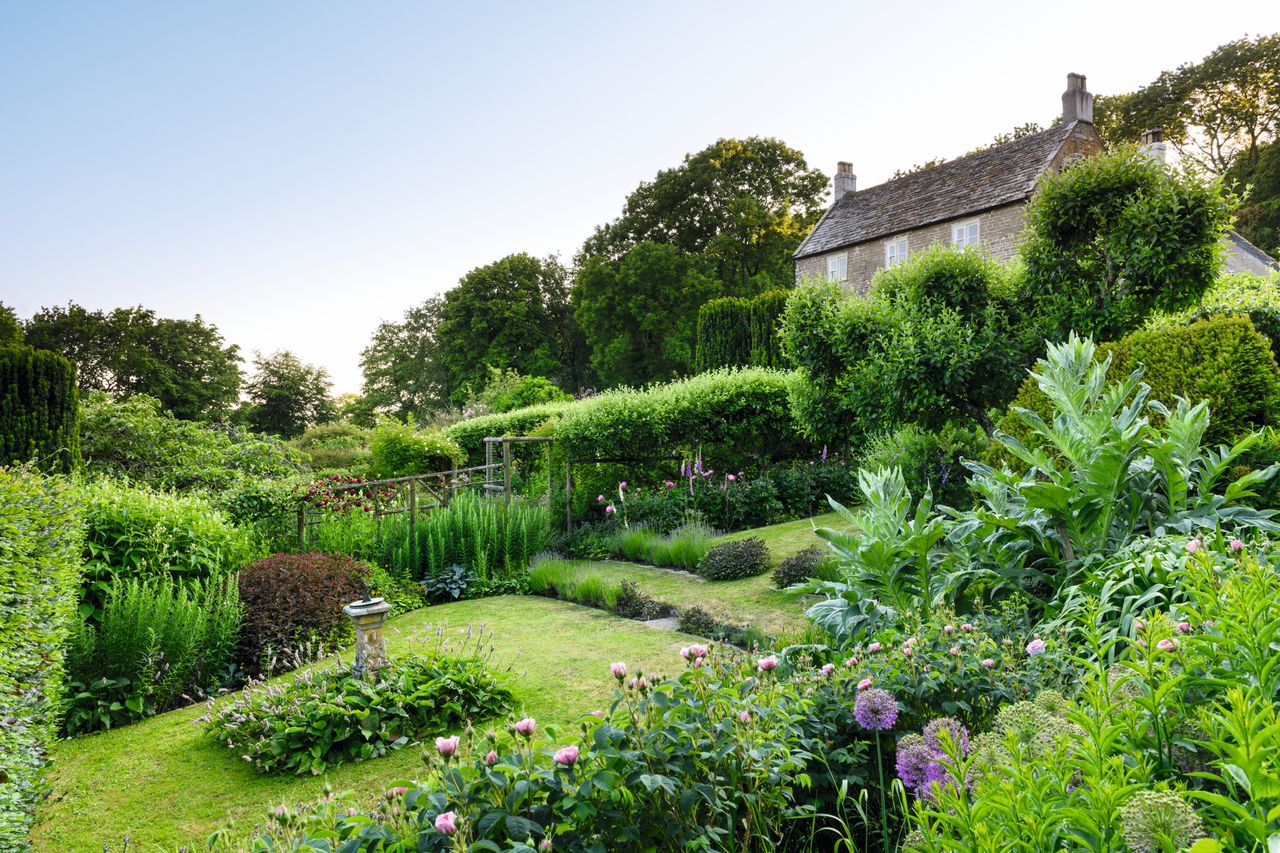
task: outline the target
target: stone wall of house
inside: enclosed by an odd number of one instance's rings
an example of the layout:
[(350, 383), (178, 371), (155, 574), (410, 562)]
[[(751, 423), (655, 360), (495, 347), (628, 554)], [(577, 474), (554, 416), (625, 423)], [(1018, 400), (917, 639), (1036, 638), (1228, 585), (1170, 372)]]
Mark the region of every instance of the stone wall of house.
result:
[(800, 259), (796, 263), (796, 282), (826, 278), (828, 258), (844, 253), (847, 257), (848, 287), (856, 292), (865, 293), (874, 274), (884, 266), (886, 244), (906, 238), (908, 242), (908, 258), (936, 243), (950, 246), (952, 239), (952, 225), (977, 219), (979, 223), (979, 248), (985, 255), (1002, 260), (1011, 259), (1018, 245), (1025, 225), (1025, 203), (1021, 202), (996, 208), (976, 215), (968, 215), (876, 239), (828, 253)]
[[(1011, 259), (1021, 241), (1026, 221), (1026, 202), (1018, 202), (989, 210), (975, 215), (966, 215), (840, 249), (836, 251), (801, 259), (796, 262), (796, 282), (826, 278), (828, 258), (842, 253), (847, 255), (848, 288), (865, 294), (875, 273), (884, 266), (885, 244), (907, 237), (909, 257), (935, 243), (951, 244), (953, 224), (979, 219), (979, 248), (988, 256), (1002, 260)], [(1101, 140), (1092, 124), (1079, 122), (1071, 131), (1048, 166), (1059, 171), (1072, 157), (1097, 155), (1103, 148)]]

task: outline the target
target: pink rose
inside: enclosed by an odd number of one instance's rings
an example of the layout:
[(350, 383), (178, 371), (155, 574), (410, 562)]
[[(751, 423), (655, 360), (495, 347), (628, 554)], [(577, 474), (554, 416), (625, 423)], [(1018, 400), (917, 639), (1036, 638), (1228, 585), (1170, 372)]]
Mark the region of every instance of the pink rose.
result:
[(1243, 550), (1244, 546), (1243, 541), (1238, 538), (1233, 538), (1229, 543), (1229, 547), (1231, 551), (1236, 552)]
[(1201, 540), (1197, 538), (1193, 538), (1186, 543), (1185, 549), (1188, 554), (1194, 554), (1201, 550), (1203, 546)]
[(527, 738), (534, 734), (536, 727), (536, 720), (531, 717), (526, 717), (516, 722), (514, 728), (517, 733)]
[(606, 514), (614, 514), (616, 511), (615, 507), (611, 504), (606, 506), (605, 510)]
[(1037, 637), (1032, 640), (1026, 647), (1026, 651), (1029, 656), (1035, 656), (1043, 653), (1046, 649), (1046, 645), (1044, 641)]
[(442, 813), (436, 817), (434, 824), (436, 829), (441, 833), (447, 835), (451, 835), (455, 833), (457, 829), (457, 817), (454, 812), (450, 811)]
[(878, 642), (872, 642), (868, 647), (868, 653), (876, 653), (882, 650), (882, 645)]
[(603, 494), (599, 494), (597, 498), (598, 502), (602, 503), (605, 501), (605, 497)]
[(760, 659), (757, 664), (758, 671), (767, 672), (774, 670), (778, 664), (778, 658), (774, 655), (770, 655)]
[(857, 666), (859, 662), (857, 656), (851, 657), (844, 662), (846, 667), (851, 668)]
[(821, 672), (824, 676), (828, 676), (834, 671), (835, 667), (833, 663), (826, 663), (821, 668)]
[(952, 625), (948, 624), (944, 626), (944, 633), (949, 634), (953, 633), (955, 629)]
[(625, 662), (613, 662), (610, 667), (611, 674), (618, 680), (621, 681), (626, 677), (627, 669)]
[(1177, 629), (1180, 633), (1186, 634), (1191, 632), (1191, 624), (1187, 621), (1178, 622)]
[(913, 648), (909, 645), (905, 645), (902, 647), (902, 651), (905, 656), (910, 657), (913, 655)]
[(1167, 652), (1171, 652), (1177, 649), (1179, 645), (1178, 640), (1173, 638), (1163, 638), (1156, 645), (1159, 650)]
[(590, 713), (593, 716), (599, 718), (603, 718), (604, 714), (603, 710), (598, 709)]
[(665, 481), (665, 484), (666, 488), (671, 489), (675, 487), (675, 483), (672, 481), (667, 480), (669, 481)]
[(459, 747), (460, 737), (456, 735), (449, 737), (436, 737), (436, 747), (440, 755), (446, 758), (453, 756)]
[(989, 657), (981, 661), (982, 666), (989, 669), (995, 667), (995, 661)]
[(496, 752), (492, 750), (490, 750), (485, 757), (486, 764), (490, 766), (494, 766), (498, 760), (498, 756)]
[(727, 476), (727, 480), (731, 482), (737, 481), (736, 480), (736, 476), (733, 474), (728, 474)]
[(624, 490), (627, 488), (627, 484), (625, 481), (621, 481), (618, 486), (619, 490)]
[(958, 646), (953, 646), (949, 649), (949, 653), (953, 656), (959, 656), (961, 652)]
[(403, 786), (396, 786), (387, 790), (386, 795), (389, 798), (395, 798), (402, 797), (409, 789)]
[(857, 690), (865, 690), (871, 687), (874, 683), (872, 678), (868, 677), (860, 680), (857, 685)]
[(744, 710), (739, 713), (739, 718), (741, 722), (746, 723), (750, 722), (751, 717), (748, 711)]
[(960, 627), (963, 632), (971, 632), (974, 630), (974, 626), (970, 623), (965, 622)]
[(568, 767), (576, 763), (580, 756), (579, 747), (571, 745), (562, 748), (556, 751), (554, 755), (554, 761), (558, 764)]

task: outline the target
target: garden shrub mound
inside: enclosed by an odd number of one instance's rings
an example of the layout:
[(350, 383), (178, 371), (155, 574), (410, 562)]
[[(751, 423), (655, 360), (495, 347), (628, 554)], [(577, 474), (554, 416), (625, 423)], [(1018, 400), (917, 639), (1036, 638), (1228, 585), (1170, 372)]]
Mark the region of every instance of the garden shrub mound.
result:
[(780, 590), (814, 579), (833, 581), (839, 577), (839, 571), (833, 555), (830, 550), (817, 546), (811, 546), (784, 559), (772, 574), (772, 580), (775, 587)]
[(404, 477), (431, 472), (445, 471), (463, 464), (467, 456), (457, 444), (441, 432), (417, 430), (412, 423), (403, 423), (392, 418), (383, 418), (373, 431), (369, 444), (370, 455), (368, 475), (376, 480)]
[[(1194, 402), (1207, 401), (1212, 416), (1205, 439), (1211, 443), (1231, 441), (1256, 428), (1274, 422), (1280, 402), (1280, 371), (1267, 339), (1256, 330), (1246, 316), (1224, 316), (1198, 321), (1186, 326), (1159, 326), (1133, 333), (1117, 343), (1098, 345), (1096, 355), (1100, 361), (1110, 357), (1107, 380), (1117, 381), (1141, 365), (1144, 369), (1142, 379), (1150, 388), (1150, 398), (1171, 404), (1179, 396)], [(1049, 421), (1054, 409), (1033, 375), (1025, 380), (1007, 412), (997, 424), (997, 430), (1034, 446), (1034, 439), (1024, 417), (1016, 410), (1024, 408)], [(986, 451), (986, 460), (996, 462), (1012, 460), (997, 440)]]
[(283, 686), (252, 685), (228, 701), (210, 702), (205, 731), (261, 773), (319, 774), (337, 765), (379, 757), (418, 741), (427, 734), (506, 714), (512, 707), (511, 691), (489, 670), (479, 652), (479, 642), (486, 634), (479, 632), (469, 653), (466, 648), (445, 656), (438, 645), (432, 653), (396, 659), (375, 674), (359, 676), (342, 666), (306, 672)]
[(712, 547), (697, 565), (697, 573), (706, 579), (714, 581), (743, 579), (760, 575), (769, 570), (771, 563), (770, 551), (764, 540), (758, 537), (749, 537), (726, 541)]
[(189, 578), (217, 578), (234, 571), (253, 555), (253, 544), (247, 531), (233, 525), (225, 515), (200, 496), (155, 491), (115, 480), (103, 479), (84, 483), (79, 489), (85, 522), (85, 589), (81, 608), (84, 615), (98, 615), (114, 578), (169, 576)]
[(0, 850), (26, 850), (26, 835), (43, 788), (41, 774), (47, 752), (57, 733), (56, 711), (63, 697), (63, 647), (74, 617), (80, 582), (80, 527), (74, 494), (63, 481), (45, 478), (30, 469), (0, 468)]
[(235, 576), (205, 579), (178, 579), (164, 576), (149, 578), (115, 578), (107, 594), (102, 612), (92, 622), (78, 620), (67, 644), (68, 699), (63, 728), (71, 735), (107, 729), (196, 701), (226, 685), (234, 675), (241, 611)]
[(987, 449), (988, 438), (984, 430), (976, 423), (964, 421), (949, 421), (934, 431), (915, 424), (907, 424), (889, 432), (878, 434), (870, 439), (860, 454), (859, 467), (874, 470), (896, 466), (901, 470), (908, 488), (914, 495), (923, 495), (927, 490), (931, 492), (935, 503), (962, 508), (971, 503), (971, 494), (968, 488), (968, 472), (962, 460), (980, 458)]
[(1222, 276), (1203, 296), (1197, 305), (1176, 314), (1160, 316), (1152, 319), (1149, 325), (1154, 327), (1175, 324), (1189, 324), (1198, 320), (1231, 315), (1247, 315), (1255, 328), (1269, 340), (1274, 354), (1280, 359), (1280, 274), (1260, 276), (1243, 273)]
[[(240, 661), (249, 673), (269, 672), (305, 646), (318, 643), (321, 647), (334, 647), (350, 639), (351, 626), (341, 609), (347, 604), (364, 598), (371, 572), (368, 565), (347, 555), (312, 552), (305, 554), (278, 554), (247, 564), (238, 575), (239, 595), (244, 614), (240, 638)], [(277, 661), (273, 667), (268, 658)]]
[(78, 418), (78, 397), (75, 365), (59, 353), (22, 346), (0, 346), (0, 464), (31, 461), (43, 470), (68, 473), (80, 462)]

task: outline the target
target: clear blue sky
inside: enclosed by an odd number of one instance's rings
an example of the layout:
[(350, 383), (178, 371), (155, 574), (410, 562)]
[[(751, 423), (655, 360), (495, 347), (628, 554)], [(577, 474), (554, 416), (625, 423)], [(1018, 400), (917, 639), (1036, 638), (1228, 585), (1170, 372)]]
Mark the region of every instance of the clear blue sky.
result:
[(246, 352), (286, 348), (331, 370), (338, 391), (359, 390), (358, 354), (378, 322), (452, 286), (464, 272), (515, 251), (570, 257), (595, 225), (615, 217), (630, 189), (719, 137), (757, 134), (781, 137), (830, 175), (838, 159), (851, 159), (863, 187), (932, 156), (954, 156), (1019, 123), (1052, 119), (1069, 70), (1086, 74), (1094, 93), (1125, 92), (1242, 34), (1280, 31), (1280, 3), (982, 2), (714, 2), (443, 4), (420, 2), (11, 2), (0, 5), (0, 298), (26, 318), (40, 306), (76, 301), (94, 309), (141, 303), (167, 316), (203, 315)]

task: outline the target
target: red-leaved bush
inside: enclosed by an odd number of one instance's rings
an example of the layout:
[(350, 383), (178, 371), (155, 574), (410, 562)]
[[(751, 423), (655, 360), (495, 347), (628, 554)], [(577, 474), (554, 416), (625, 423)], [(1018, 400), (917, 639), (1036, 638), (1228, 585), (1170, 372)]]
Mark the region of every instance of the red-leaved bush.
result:
[(364, 597), (371, 567), (349, 556), (338, 554), (309, 553), (305, 554), (276, 554), (248, 564), (239, 573), (239, 594), (244, 613), (240, 637), (240, 659), (244, 668), (255, 675), (263, 670), (268, 653), (279, 661), (308, 644), (336, 645), (350, 638), (350, 622), (342, 610), (343, 606)]

